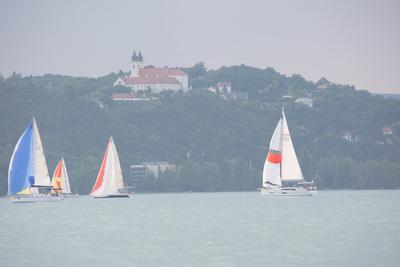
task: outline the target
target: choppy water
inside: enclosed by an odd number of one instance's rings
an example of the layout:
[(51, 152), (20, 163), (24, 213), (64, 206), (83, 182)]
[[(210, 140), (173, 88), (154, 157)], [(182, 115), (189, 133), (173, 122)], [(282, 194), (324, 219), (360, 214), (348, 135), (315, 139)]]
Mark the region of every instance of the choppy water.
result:
[(302, 197), (266, 198), (257, 193), (218, 193), (150, 194), (136, 195), (130, 199), (93, 199), (86, 197), (54, 203), (13, 204), (7, 199), (0, 199), (0, 266), (136, 266), (331, 266), (400, 266), (400, 191), (321, 191), (317, 197)]

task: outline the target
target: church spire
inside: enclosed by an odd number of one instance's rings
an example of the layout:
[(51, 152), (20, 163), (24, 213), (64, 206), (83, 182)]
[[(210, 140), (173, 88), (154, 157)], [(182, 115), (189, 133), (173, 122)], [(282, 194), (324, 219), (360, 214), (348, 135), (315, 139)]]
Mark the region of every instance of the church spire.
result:
[(131, 60), (132, 62), (137, 60), (137, 58), (135, 50), (134, 50)]
[(139, 77), (140, 75), (140, 69), (144, 68), (143, 57), (140, 50), (139, 50), (137, 55), (135, 50), (134, 49), (131, 60), (131, 77)]
[(139, 61), (143, 62), (143, 57), (141, 52), (139, 49), (138, 60)]

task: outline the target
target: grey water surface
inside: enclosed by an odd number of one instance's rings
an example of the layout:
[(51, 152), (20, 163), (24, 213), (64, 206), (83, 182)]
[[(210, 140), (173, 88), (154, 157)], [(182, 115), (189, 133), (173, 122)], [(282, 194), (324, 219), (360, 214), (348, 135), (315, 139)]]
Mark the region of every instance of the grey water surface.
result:
[(259, 192), (228, 193), (138, 194), (129, 199), (93, 199), (86, 196), (76, 199), (68, 199), (54, 203), (15, 204), (4, 198), (0, 199), (0, 266), (74, 266), (247, 266), (400, 266), (400, 191), (322, 191), (315, 197), (262, 197)]

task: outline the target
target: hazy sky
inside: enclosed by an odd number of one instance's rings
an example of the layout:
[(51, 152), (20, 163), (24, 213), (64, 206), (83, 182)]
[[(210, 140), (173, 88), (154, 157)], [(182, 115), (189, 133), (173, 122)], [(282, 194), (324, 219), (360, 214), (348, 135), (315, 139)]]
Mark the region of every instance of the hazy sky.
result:
[(242, 64), (263, 68), (269, 66), (284, 74), (302, 74), (306, 79), (317, 81), (322, 75), (335, 82), (354, 85), (360, 89), (367, 89), (374, 92), (400, 92), (400, 1), (334, 0), (251, 1), (215, 0), (115, 1), (54, 1), (35, 1), (1, 0), (0, 5), (0, 73), (8, 77), (13, 70), (28, 76), (48, 73), (98, 77), (119, 70), (128, 70), (133, 49), (141, 49), (144, 55), (145, 63), (160, 66), (190, 66), (202, 60), (208, 68)]

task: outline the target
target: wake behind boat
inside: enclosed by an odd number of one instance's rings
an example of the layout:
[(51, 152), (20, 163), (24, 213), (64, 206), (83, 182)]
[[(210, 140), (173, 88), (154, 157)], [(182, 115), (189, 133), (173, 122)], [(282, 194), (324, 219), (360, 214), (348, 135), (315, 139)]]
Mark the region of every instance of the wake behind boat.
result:
[(263, 174), (263, 182), (261, 190), (262, 195), (267, 196), (312, 196), (316, 194), (316, 185), (312, 182), (306, 182), (303, 177), (302, 173), (294, 148), (290, 135), (286, 119), (283, 108), (282, 110), (282, 116), (276, 127), (270, 142), (269, 151), (264, 165)]
[(62, 196), (57, 195), (53, 197), (49, 192), (52, 188), (50, 181), (47, 165), (39, 132), (35, 118), (34, 117), (19, 139), (11, 157), (8, 174), (8, 194), (12, 202), (43, 202), (58, 201), (62, 199)]
[(124, 190), (124, 186), (122, 173), (119, 159), (117, 151), (112, 137), (111, 136), (108, 145), (104, 155), (103, 161), (101, 166), (95, 183), (90, 194), (92, 196), (95, 198), (129, 198), (130, 194), (122, 193)]

